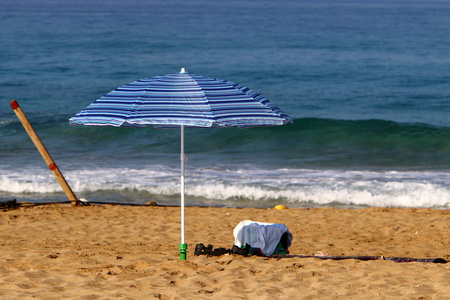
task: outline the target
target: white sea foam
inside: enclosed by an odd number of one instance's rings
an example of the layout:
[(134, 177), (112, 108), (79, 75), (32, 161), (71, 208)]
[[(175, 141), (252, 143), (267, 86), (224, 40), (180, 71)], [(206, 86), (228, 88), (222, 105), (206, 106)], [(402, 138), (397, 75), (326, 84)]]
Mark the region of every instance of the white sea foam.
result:
[[(199, 169), (188, 171), (186, 175), (186, 196), (222, 201), (236, 201), (237, 206), (240, 200), (262, 202), (269, 201), (280, 201), (294, 206), (309, 203), (313, 205), (328, 205), (332, 203), (340, 203), (346, 205), (391, 207), (389, 206), (412, 207), (450, 207), (450, 172), (402, 172), (396, 171), (388, 172), (290, 169), (268, 170), (243, 170)], [(180, 192), (180, 177), (179, 170), (155, 165), (140, 169), (122, 168), (100, 168), (89, 170), (70, 170), (64, 173), (69, 183), (78, 195), (103, 191), (132, 192), (147, 192), (151, 194), (176, 197)], [(20, 194), (35, 193), (39, 194), (58, 193), (61, 189), (51, 173), (47, 170), (38, 168), (23, 170), (0, 170), (0, 194), (13, 196)]]

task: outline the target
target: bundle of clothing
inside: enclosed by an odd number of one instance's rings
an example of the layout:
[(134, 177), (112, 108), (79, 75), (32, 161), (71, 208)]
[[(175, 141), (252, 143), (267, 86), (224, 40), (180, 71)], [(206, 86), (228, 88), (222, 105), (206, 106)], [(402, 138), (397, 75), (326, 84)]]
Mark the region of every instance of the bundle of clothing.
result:
[(196, 255), (204, 255), (219, 256), (228, 253), (242, 255), (246, 256), (251, 255), (269, 256), (274, 255), (284, 255), (289, 253), (288, 248), (291, 246), (293, 238), (286, 225), (273, 223), (257, 222), (249, 220), (245, 220), (238, 224), (233, 231), (235, 239), (232, 249), (228, 249), (221, 247), (214, 250), (212, 245), (197, 244), (194, 253)]

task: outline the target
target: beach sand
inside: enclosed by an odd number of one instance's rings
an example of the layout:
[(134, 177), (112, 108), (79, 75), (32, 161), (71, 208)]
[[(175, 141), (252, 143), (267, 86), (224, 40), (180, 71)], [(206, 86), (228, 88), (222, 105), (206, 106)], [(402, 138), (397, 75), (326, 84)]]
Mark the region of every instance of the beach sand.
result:
[(450, 263), (442, 264), (415, 262), (401, 263), (385, 260), (364, 261), (355, 259), (339, 260), (324, 260), (317, 258), (272, 258), (253, 256), (224, 255), (219, 257), (193, 256), (196, 243), (211, 244), (217, 247), (231, 248), (234, 242), (233, 229), (242, 220), (248, 220), (286, 224), (294, 238), (289, 253), (309, 255), (319, 251), (332, 255), (382, 255), (386, 257), (441, 258), (450, 260), (450, 210), (379, 208), (355, 209), (340, 209), (324, 208), (279, 210), (267, 209), (186, 207), (186, 240), (190, 250), (187, 261), (179, 261), (178, 245), (180, 241), (180, 208), (174, 207), (97, 205), (81, 207), (59, 204), (19, 208), (0, 212), (0, 299), (243, 299), (450, 299)]

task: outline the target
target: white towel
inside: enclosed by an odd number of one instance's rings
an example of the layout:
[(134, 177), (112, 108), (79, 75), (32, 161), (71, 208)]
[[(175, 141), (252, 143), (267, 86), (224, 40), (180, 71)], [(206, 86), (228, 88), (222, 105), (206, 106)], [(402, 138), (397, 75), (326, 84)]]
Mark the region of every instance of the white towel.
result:
[(269, 256), (273, 254), (283, 234), (287, 231), (288, 237), (288, 247), (290, 246), (293, 238), (286, 225), (282, 224), (267, 223), (261, 222), (255, 222), (250, 220), (246, 220), (239, 223), (236, 227), (233, 232), (235, 239), (234, 245), (240, 247), (247, 244), (254, 248), (260, 248), (265, 256)]

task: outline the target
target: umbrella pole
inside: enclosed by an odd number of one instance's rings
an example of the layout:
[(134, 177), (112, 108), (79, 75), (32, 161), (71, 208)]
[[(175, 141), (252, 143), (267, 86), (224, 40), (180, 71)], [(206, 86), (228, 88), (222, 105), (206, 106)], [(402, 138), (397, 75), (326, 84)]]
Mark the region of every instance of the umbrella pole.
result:
[(181, 153), (180, 157), (181, 163), (181, 185), (180, 183), (181, 189), (181, 243), (179, 244), (180, 260), (181, 261), (186, 260), (187, 245), (185, 242), (185, 165), (184, 142), (184, 125), (181, 125)]

